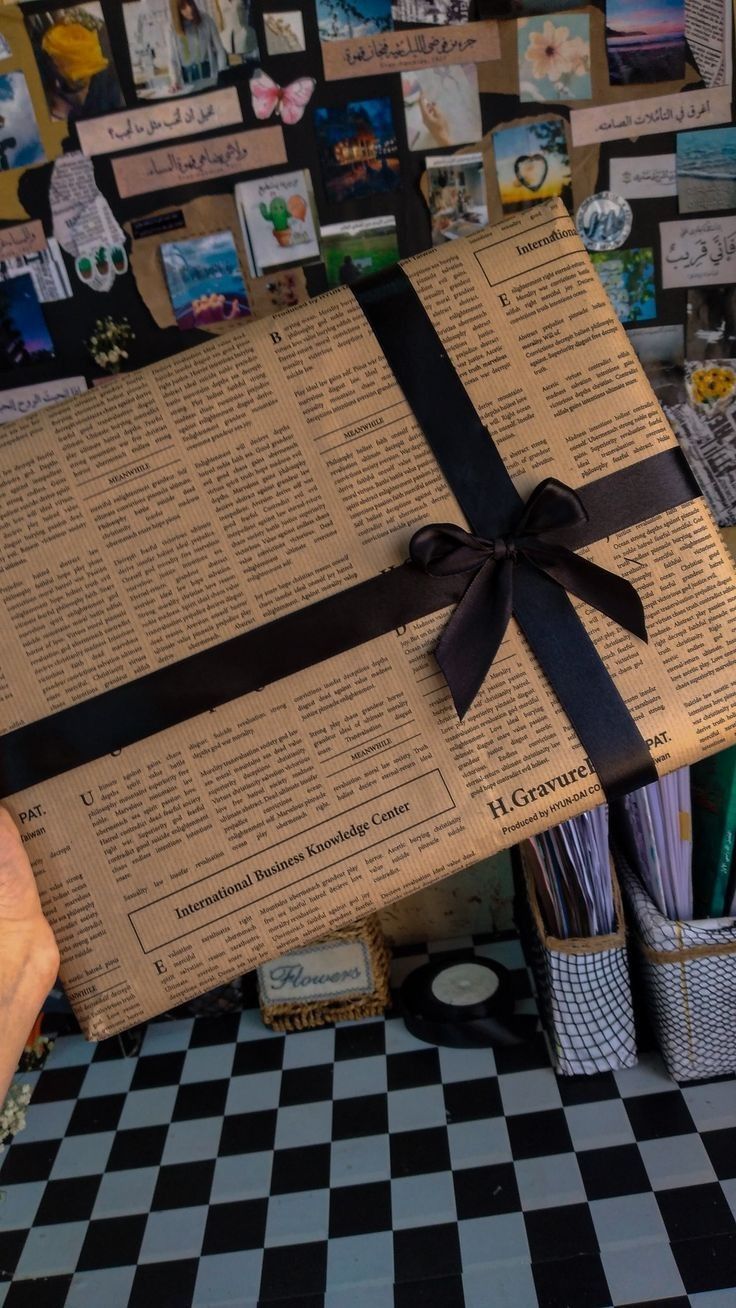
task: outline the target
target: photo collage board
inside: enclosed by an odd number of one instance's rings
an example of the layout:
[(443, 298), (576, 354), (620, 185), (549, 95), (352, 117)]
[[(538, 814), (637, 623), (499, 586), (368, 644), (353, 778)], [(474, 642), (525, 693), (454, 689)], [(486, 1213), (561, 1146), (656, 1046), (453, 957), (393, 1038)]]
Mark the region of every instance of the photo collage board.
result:
[(614, 0), (579, 6), (560, 0), (235, 0), (29, 0), (0, 6), (0, 418), (3, 422), (195, 344), (214, 333), (246, 330), (252, 320), (384, 269), (401, 258), (456, 239), (555, 195), (563, 199), (722, 527), (736, 527), (736, 133), (732, 110), (732, 0)]

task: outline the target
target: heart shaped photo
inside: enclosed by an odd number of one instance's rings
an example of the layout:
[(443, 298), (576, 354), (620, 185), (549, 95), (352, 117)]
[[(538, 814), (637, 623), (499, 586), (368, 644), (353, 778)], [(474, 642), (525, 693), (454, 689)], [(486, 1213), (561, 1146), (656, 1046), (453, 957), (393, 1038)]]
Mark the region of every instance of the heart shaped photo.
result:
[(531, 119), (513, 126), (499, 128), (492, 133), (493, 146), (500, 199), (505, 214), (522, 210), (542, 200), (557, 196), (563, 199), (568, 208), (572, 209), (571, 169), (564, 123), (560, 117)]
[(549, 173), (549, 163), (542, 154), (537, 153), (533, 155), (521, 155), (513, 162), (514, 173), (520, 185), (533, 192), (539, 191)]

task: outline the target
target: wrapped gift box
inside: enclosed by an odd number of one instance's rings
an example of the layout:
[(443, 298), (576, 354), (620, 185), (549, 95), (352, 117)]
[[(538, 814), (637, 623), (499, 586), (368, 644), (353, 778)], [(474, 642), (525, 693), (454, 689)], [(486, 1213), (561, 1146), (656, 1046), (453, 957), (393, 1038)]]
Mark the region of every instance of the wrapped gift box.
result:
[(732, 742), (736, 733), (733, 675), (736, 598), (732, 568), (686, 464), (562, 204), (553, 200), (468, 238), (414, 257), (370, 282), (330, 293), (5, 428), (0, 436), (1, 534), (0, 789), (17, 819), (61, 948), (64, 986), (90, 1038), (108, 1035), (331, 932), (528, 835)]

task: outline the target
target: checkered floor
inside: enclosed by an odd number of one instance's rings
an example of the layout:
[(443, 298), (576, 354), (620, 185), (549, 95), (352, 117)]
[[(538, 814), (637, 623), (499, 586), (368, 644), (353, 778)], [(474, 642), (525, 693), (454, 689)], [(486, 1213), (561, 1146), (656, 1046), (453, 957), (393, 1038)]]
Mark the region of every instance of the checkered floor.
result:
[[(634, 1304), (735, 1308), (736, 1292), (736, 1080), (728, 1078), (676, 1088), (653, 1055), (628, 1072), (571, 1080), (554, 1077), (542, 1040), (498, 1052), (438, 1049), (418, 1043), (397, 1016), (284, 1037), (266, 1031), (253, 1007), (236, 1015), (152, 1023), (137, 1057), (125, 1057), (115, 1039), (94, 1047), (73, 1035), (59, 1040), (43, 1072), (22, 1079), (36, 1081), (27, 1127), (0, 1159), (0, 1307), (5, 1308), (223, 1308), (227, 1305), (291, 1308), (600, 1308)], [(518, 942), (475, 943), (476, 952), (512, 967), (522, 1010), (533, 1004)], [(397, 958), (397, 979), (427, 955)], [(473, 942), (460, 941), (451, 951), (472, 954)]]

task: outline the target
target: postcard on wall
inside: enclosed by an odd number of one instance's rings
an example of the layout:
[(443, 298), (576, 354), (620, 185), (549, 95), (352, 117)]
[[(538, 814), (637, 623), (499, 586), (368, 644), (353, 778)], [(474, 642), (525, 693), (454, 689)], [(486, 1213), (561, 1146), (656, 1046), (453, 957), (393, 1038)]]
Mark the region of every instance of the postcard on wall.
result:
[(311, 178), (309, 170), (296, 170), (291, 172), (238, 183), (234, 190), (250, 272), (254, 276), (261, 276), (271, 270), (291, 264), (302, 264), (319, 259), (320, 255)]
[(340, 106), (313, 109), (313, 117), (323, 183), (328, 201), (334, 203), (397, 191), (401, 186), (400, 159), (391, 103), (387, 96), (345, 103)]
[(731, 126), (676, 134), (677, 188), (680, 213), (687, 213), (708, 210), (736, 209), (736, 127)]
[(0, 391), (0, 424), (24, 417), (43, 407), (64, 401), (74, 395), (83, 393), (87, 388), (86, 379), (81, 376), (67, 378), (18, 387)]
[(257, 36), (251, 20), (251, 0), (199, 0), (198, 4), (186, 6), (170, 0), (124, 0), (123, 13), (136, 95), (143, 100), (158, 99), (212, 89), (229, 66), (257, 59), (259, 55)]
[(611, 86), (672, 81), (684, 77), (686, 55), (685, 32), (685, 0), (618, 0), (606, 0), (606, 45)]
[(25, 76), (22, 72), (8, 72), (0, 76), (0, 172), (25, 167), (42, 162), (46, 158)]
[(192, 136), (242, 122), (242, 114), (237, 88), (228, 87), (185, 100), (171, 101), (162, 106), (148, 106), (130, 110), (124, 114), (114, 114), (80, 122), (77, 129), (81, 148), (86, 156), (106, 154), (146, 145), (151, 145), (186, 136)]
[(488, 206), (483, 158), (480, 152), (449, 156), (431, 156), (426, 159), (428, 198), (431, 220), (432, 245), (439, 245), (462, 236), (471, 234), (488, 223)]
[(48, 243), (41, 249), (25, 255), (14, 257), (4, 260), (0, 259), (0, 277), (15, 277), (30, 274), (39, 303), (54, 302), (72, 297), (72, 289), (58, 242), (53, 238), (49, 238)]
[(339, 0), (316, 0), (318, 31), (320, 42), (338, 41), (377, 35), (390, 31), (393, 26), (390, 0)]
[(653, 198), (677, 195), (676, 155), (672, 154), (657, 155), (626, 158), (612, 158), (609, 162), (609, 190), (626, 198)]
[(687, 294), (686, 327), (686, 357), (689, 361), (722, 358), (736, 358), (736, 286), (713, 286), (691, 289)]
[(352, 285), (363, 277), (396, 263), (399, 257), (395, 219), (392, 215), (326, 225), (321, 228), (320, 242), (328, 286)]
[(707, 90), (698, 89), (581, 109), (571, 109), (570, 118), (573, 146), (579, 146), (613, 140), (721, 124), (731, 122), (731, 87), (718, 87)]
[(736, 214), (728, 217), (717, 217), (670, 221), (660, 224), (662, 283), (664, 289), (736, 283)]
[(492, 137), (500, 199), (504, 213), (508, 214), (526, 209), (542, 200), (558, 196), (572, 209), (571, 167), (564, 125), (558, 118), (547, 120), (531, 120), (528, 125), (513, 126), (492, 132)]
[(214, 137), (203, 142), (170, 146), (113, 159), (112, 165), (120, 197), (125, 198), (187, 184), (197, 185), (204, 181), (243, 172), (286, 163), (286, 154), (282, 127), (268, 126), (256, 129)]
[(673, 404), (683, 402), (686, 398), (684, 378), (684, 330), (681, 323), (629, 329), (627, 334), (660, 404)]
[(409, 149), (413, 151), (428, 151), (452, 145), (462, 145), (478, 141), (482, 135), (481, 109), (478, 88), (477, 66), (472, 63), (420, 70), (405, 74), (401, 79), (406, 127)]
[(392, 13), (395, 21), (405, 23), (447, 25), (466, 22), (469, 16), (470, 0), (397, 0), (392, 5)]
[(656, 308), (653, 253), (650, 247), (591, 253), (590, 257), (616, 313), (622, 323), (635, 323), (656, 318)]
[(160, 252), (165, 276), (178, 327), (183, 330), (206, 326), (212, 323), (237, 323), (251, 316), (248, 297), (232, 233), (228, 230), (181, 241), (160, 244)]
[(306, 48), (302, 13), (298, 9), (280, 12), (264, 12), (263, 19), (267, 51), (270, 56), (303, 52)]
[(519, 19), (517, 26), (517, 38), (519, 73), (519, 92), (521, 100), (547, 103), (555, 101), (571, 101), (590, 98), (592, 93), (590, 69), (590, 24), (588, 14), (569, 14)]
[(48, 361), (54, 357), (54, 348), (30, 274), (26, 273), (0, 281), (0, 320), (4, 326), (0, 338), (0, 370), (5, 371), (18, 367)]
[(119, 81), (106, 22), (99, 0), (85, 0), (85, 2), (61, 8), (51, 8), (25, 15), (25, 22), (36, 60), (50, 114), (53, 119), (72, 122), (101, 116), (124, 107), (124, 100)]

